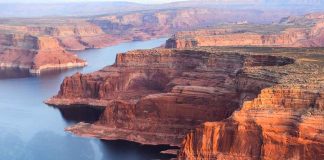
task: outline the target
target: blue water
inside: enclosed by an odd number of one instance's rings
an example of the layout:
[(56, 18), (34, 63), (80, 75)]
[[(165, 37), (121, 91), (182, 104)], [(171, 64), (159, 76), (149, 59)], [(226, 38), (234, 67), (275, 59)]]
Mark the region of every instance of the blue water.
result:
[[(114, 64), (116, 53), (124, 52), (136, 49), (147, 49), (157, 47), (164, 43), (166, 38), (151, 40), (125, 43), (102, 49), (93, 49), (80, 52), (78, 56), (88, 61), (88, 67), (72, 69), (61, 71), (50, 71), (38, 76), (30, 76), (22, 71), (12, 70), (0, 70), (0, 160), (10, 160), (14, 159), (25, 160), (88, 160), (143, 159), (149, 157), (146, 153), (142, 153), (136, 144), (130, 144), (126, 142), (104, 142), (96, 139), (88, 138), (80, 138), (64, 131), (65, 127), (71, 125), (71, 122), (64, 119), (59, 110), (48, 106), (43, 103), (44, 100), (54, 95), (58, 92), (61, 83), (64, 78), (77, 72), (86, 73), (92, 72), (100, 69), (107, 65)], [(144, 152), (151, 152), (147, 148)]]

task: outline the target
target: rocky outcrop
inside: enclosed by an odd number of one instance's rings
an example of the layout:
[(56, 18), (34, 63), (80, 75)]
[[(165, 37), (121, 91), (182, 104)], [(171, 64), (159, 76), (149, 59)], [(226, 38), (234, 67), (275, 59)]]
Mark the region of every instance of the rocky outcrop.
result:
[(6, 68), (17, 67), (30, 69), (30, 72), (39, 74), (43, 70), (57, 68), (81, 67), (86, 65), (85, 61), (78, 58), (73, 52), (93, 48), (100, 48), (130, 40), (125, 36), (118, 36), (105, 33), (100, 26), (87, 22), (87, 19), (70, 19), (67, 18), (63, 19), (17, 19), (13, 25), (10, 20), (4, 24), (0, 25), (0, 66)]
[(59, 45), (59, 41), (57, 39), (47, 36), (36, 36), (21, 34), (1, 34), (1, 42), (2, 47), (0, 49), (0, 67), (15, 67), (31, 69), (30, 70), (31, 73), (35, 73), (37, 74), (46, 69), (59, 68), (64, 68), (71, 67), (82, 66), (86, 65), (86, 62), (76, 57), (76, 55), (72, 53), (66, 51)]
[(320, 47), (324, 46), (323, 35), (323, 20), (321, 14), (312, 14), (302, 17), (291, 17), (283, 19), (280, 24), (263, 25), (243, 24), (235, 24), (222, 26), (211, 29), (203, 29), (195, 31), (180, 32), (175, 35), (166, 42), (166, 48), (186, 48), (202, 46), (268, 46), (291, 47)]
[(265, 69), (270, 68), (282, 69), (295, 62), (294, 58), (285, 57), (262, 53), (250, 53), (254, 50), (244, 51), (237, 49), (230, 51), (220, 48), (206, 48), (197, 50), (171, 50), (163, 49), (134, 51), (118, 55), (115, 64), (93, 73), (84, 75), (76, 74), (65, 79), (58, 95), (45, 102), (60, 108), (86, 106), (104, 109), (99, 121), (92, 124), (82, 123), (67, 128), (67, 130), (81, 136), (89, 136), (107, 140), (122, 139), (134, 141), (146, 144), (166, 144), (180, 146), (182, 140), (188, 132), (200, 124), (207, 121), (220, 121), (231, 116), (234, 111), (240, 107), (243, 102), (255, 98), (261, 90), (279, 83), (288, 73)]
[(66, 20), (60, 21), (54, 18), (53, 22), (49, 20), (35, 19), (37, 20), (17, 20), (18, 25), (14, 25), (9, 22), (0, 26), (0, 32), (2, 32), (0, 36), (0, 61), (1, 67), (17, 67), (30, 69), (30, 72), (38, 74), (43, 70), (58, 68), (81, 67), (86, 65), (85, 61), (78, 58), (75, 54), (69, 51), (81, 50), (100, 47), (110, 44), (106, 39), (108, 36), (101, 29), (101, 28), (92, 24), (78, 20)]

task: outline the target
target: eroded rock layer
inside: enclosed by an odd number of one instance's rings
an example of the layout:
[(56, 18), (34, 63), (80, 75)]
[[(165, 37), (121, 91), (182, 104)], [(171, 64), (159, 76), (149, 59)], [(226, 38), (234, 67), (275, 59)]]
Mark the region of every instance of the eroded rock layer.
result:
[(254, 99), (245, 101), (242, 107), (233, 113), (231, 117), (220, 122), (207, 122), (198, 127), (187, 135), (183, 142), (181, 151), (179, 153), (179, 159), (238, 159), (242, 160), (267, 159), (278, 159), (282, 160), (289, 159), (324, 159), (324, 110), (323, 105), (324, 83), (323, 56), (310, 54), (305, 57), (300, 57), (295, 64), (287, 66), (283, 68), (267, 68), (272, 72), (285, 72), (287, 75), (282, 78), (276, 85), (262, 89), (260, 94)]
[[(261, 90), (280, 84), (301, 83), (313, 81), (319, 83), (321, 79), (320, 75), (323, 71), (320, 65), (322, 61), (316, 60), (323, 58), (323, 51), (319, 49), (307, 49), (309, 55), (304, 53), (306, 49), (282, 48), (201, 48), (193, 50), (173, 50), (163, 49), (134, 51), (118, 55), (115, 64), (93, 73), (85, 75), (79, 74), (66, 78), (62, 84), (58, 95), (47, 101), (48, 104), (60, 107), (73, 107), (79, 105), (83, 105), (105, 109), (98, 122), (92, 124), (82, 123), (67, 128), (67, 130), (81, 136), (87, 136), (110, 140), (117, 139), (122, 139), (134, 141), (146, 144), (167, 144), (179, 146), (185, 135), (197, 126), (207, 121), (221, 121), (227, 118), (246, 101), (250, 101), (257, 97)], [(199, 148), (199, 143), (187, 141), (191, 146)], [(190, 149), (188, 155), (182, 153), (181, 157), (189, 157)], [(206, 139), (209, 143), (205, 145), (210, 146), (210, 139)], [(294, 143), (288, 140), (287, 144)], [(201, 139), (197, 136), (197, 141)], [(183, 151), (187, 151), (186, 146)], [(285, 95), (289, 97), (294, 95)], [(195, 152), (191, 153), (196, 156)]]
[(186, 136), (183, 147), (180, 153), (179, 159), (324, 159), (324, 137), (323, 133), (324, 129), (323, 94), (323, 86), (279, 86), (263, 89), (257, 98), (252, 101), (245, 102), (242, 109), (235, 112), (231, 118), (221, 122), (207, 122), (193, 132)]
[(324, 47), (324, 20), (322, 14), (317, 14), (312, 14), (301, 17), (290, 17), (282, 19), (278, 24), (259, 25), (251, 24), (238, 24), (224, 25), (209, 29), (202, 29), (195, 31), (191, 31), (179, 32), (167, 41), (166, 48), (187, 48), (201, 46), (269, 46), (292, 47)]

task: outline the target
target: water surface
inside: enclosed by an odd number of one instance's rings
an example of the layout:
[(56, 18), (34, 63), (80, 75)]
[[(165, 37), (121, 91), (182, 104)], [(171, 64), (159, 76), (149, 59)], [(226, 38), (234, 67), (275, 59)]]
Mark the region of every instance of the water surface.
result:
[(88, 61), (88, 67), (59, 71), (48, 71), (39, 76), (30, 76), (26, 71), (16, 70), (0, 70), (0, 160), (7, 160), (17, 159), (24, 160), (94, 160), (143, 159), (148, 159), (152, 158), (152, 154), (155, 154), (156, 148), (152, 147), (141, 147), (138, 144), (121, 141), (116, 141), (104, 142), (96, 139), (88, 138), (80, 138), (64, 131), (65, 127), (74, 123), (63, 118), (61, 112), (57, 109), (48, 106), (43, 103), (44, 100), (56, 94), (64, 77), (69, 76), (77, 72), (86, 73), (92, 72), (100, 69), (107, 65), (114, 64), (116, 53), (125, 52), (129, 50), (140, 49), (147, 49), (157, 47), (164, 43), (166, 38), (152, 40), (125, 43), (102, 49), (95, 49), (83, 51), (78, 53), (80, 57)]

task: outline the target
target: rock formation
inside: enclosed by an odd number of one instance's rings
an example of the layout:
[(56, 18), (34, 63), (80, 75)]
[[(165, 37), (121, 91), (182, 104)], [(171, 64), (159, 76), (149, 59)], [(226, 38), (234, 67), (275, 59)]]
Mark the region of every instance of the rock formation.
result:
[(179, 159), (270, 159), (274, 157), (278, 159), (323, 159), (323, 133), (324, 127), (322, 123), (324, 118), (323, 105), (323, 71), (324, 50), (313, 48), (274, 48), (236, 47), (207, 47), (190, 50), (171, 50), (167, 49), (139, 50), (117, 55), (115, 64), (96, 72), (84, 75), (78, 73), (65, 79), (57, 96), (50, 99), (45, 103), (64, 109), (76, 107), (80, 105), (103, 110), (99, 120), (93, 123), (80, 123), (65, 129), (80, 136), (93, 137), (109, 140), (121, 139), (133, 141), (145, 144), (165, 144), (182, 147), (179, 153)]
[[(134, 141), (146, 144), (168, 144), (176, 146), (180, 146), (185, 134), (200, 124), (207, 121), (221, 121), (231, 116), (233, 112), (241, 106), (243, 102), (253, 100), (261, 90), (275, 85), (292, 81), (301, 81), (318, 79), (318, 73), (324, 73), (318, 65), (305, 63), (313, 59), (303, 59), (305, 50), (301, 49), (282, 48), (278, 49), (272, 48), (204, 48), (193, 50), (167, 50), (163, 49), (138, 51), (134, 51), (118, 55), (115, 64), (93, 73), (84, 75), (78, 74), (65, 79), (61, 86), (59, 94), (45, 103), (60, 107), (75, 107), (80, 105), (104, 109), (99, 121), (92, 124), (82, 123), (67, 128), (67, 130), (81, 136), (89, 136), (107, 140), (122, 139)], [(309, 49), (308, 52), (318, 56), (322, 56), (323, 50)], [(287, 144), (294, 143), (288, 140)]]
[(316, 14), (310, 14), (303, 17), (290, 17), (282, 19), (279, 24), (262, 25), (248, 24), (238, 24), (224, 25), (214, 28), (202, 29), (194, 31), (179, 32), (167, 41), (166, 46), (168, 48), (187, 48), (201, 46), (265, 46), (288, 47), (324, 47), (324, 23), (323, 14), (318, 13)]
[(62, 68), (71, 67), (82, 66), (86, 65), (86, 62), (76, 57), (76, 55), (64, 50), (60, 45), (58, 40), (54, 38), (47, 36), (37, 36), (17, 34), (1, 34), (0, 43), (2, 47), (0, 49), (0, 67), (15, 67), (31, 69), (30, 70), (31, 73), (40, 73), (42, 70), (56, 68)]
[(1, 67), (17, 67), (30, 69), (30, 73), (40, 73), (42, 70), (54, 68), (64, 68), (85, 66), (86, 62), (80, 59), (73, 53), (70, 51), (83, 50), (89, 48), (96, 48), (103, 47), (110, 44), (108, 35), (103, 32), (100, 27), (86, 22), (73, 20), (65, 20), (59, 21), (58, 19), (50, 20), (46, 19), (26, 20), (17, 19), (19, 20), (10, 20), (4, 24), (0, 25), (0, 61)]
[(324, 137), (323, 133), (324, 129), (324, 114), (323, 109), (324, 101), (323, 94), (324, 96), (323, 84), (319, 85), (309, 84), (305, 86), (295, 85), (283, 86), (279, 85), (274, 87), (263, 89), (256, 99), (250, 101), (246, 101), (241, 109), (233, 114), (232, 117), (221, 122), (206, 122), (194, 131), (187, 135), (180, 153), (179, 159), (274, 159), (324, 159)]
[[(262, 89), (256, 98), (250, 100), (244, 101), (243, 105), (229, 118), (220, 122), (206, 122), (188, 134), (183, 142), (181, 150), (179, 153), (179, 159), (244, 159), (248, 160), (259, 159), (324, 159), (324, 139), (323, 135), (324, 127), (324, 107), (323, 91), (324, 84), (323, 77), (324, 73), (323, 66), (323, 51), (317, 51), (320, 55), (307, 56), (295, 55), (297, 59), (295, 64), (277, 68), (277, 67), (265, 69), (269, 72), (287, 74), (276, 85)], [(295, 52), (301, 49), (291, 49), (291, 52)], [(303, 49), (302, 54), (310, 50)], [(266, 52), (278, 52), (275, 50), (269, 51)]]
[[(73, 56), (69, 52), (79, 51), (91, 48), (99, 48), (127, 41), (144, 40), (160, 37), (167, 36), (181, 30), (189, 30), (228, 22), (247, 21), (257, 23), (265, 23), (279, 20), (279, 18), (294, 13), (281, 11), (279, 12), (260, 11), (248, 9), (241, 10), (235, 9), (215, 9), (206, 7), (192, 8), (168, 6), (162, 10), (156, 9), (124, 13), (96, 16), (91, 17), (39, 18), (28, 19), (18, 18), (11, 18), (1, 19), (0, 26), (0, 61), (1, 67), (18, 67), (31, 69), (31, 72), (40, 72), (40, 70), (47, 68), (81, 66), (85, 65), (84, 61)], [(38, 40), (30, 40), (33, 39), (41, 39), (44, 45), (47, 37), (49, 45), (58, 44), (58, 47), (51, 46), (51, 51), (47, 50), (47, 54), (39, 54), (44, 52), (36, 47)]]

